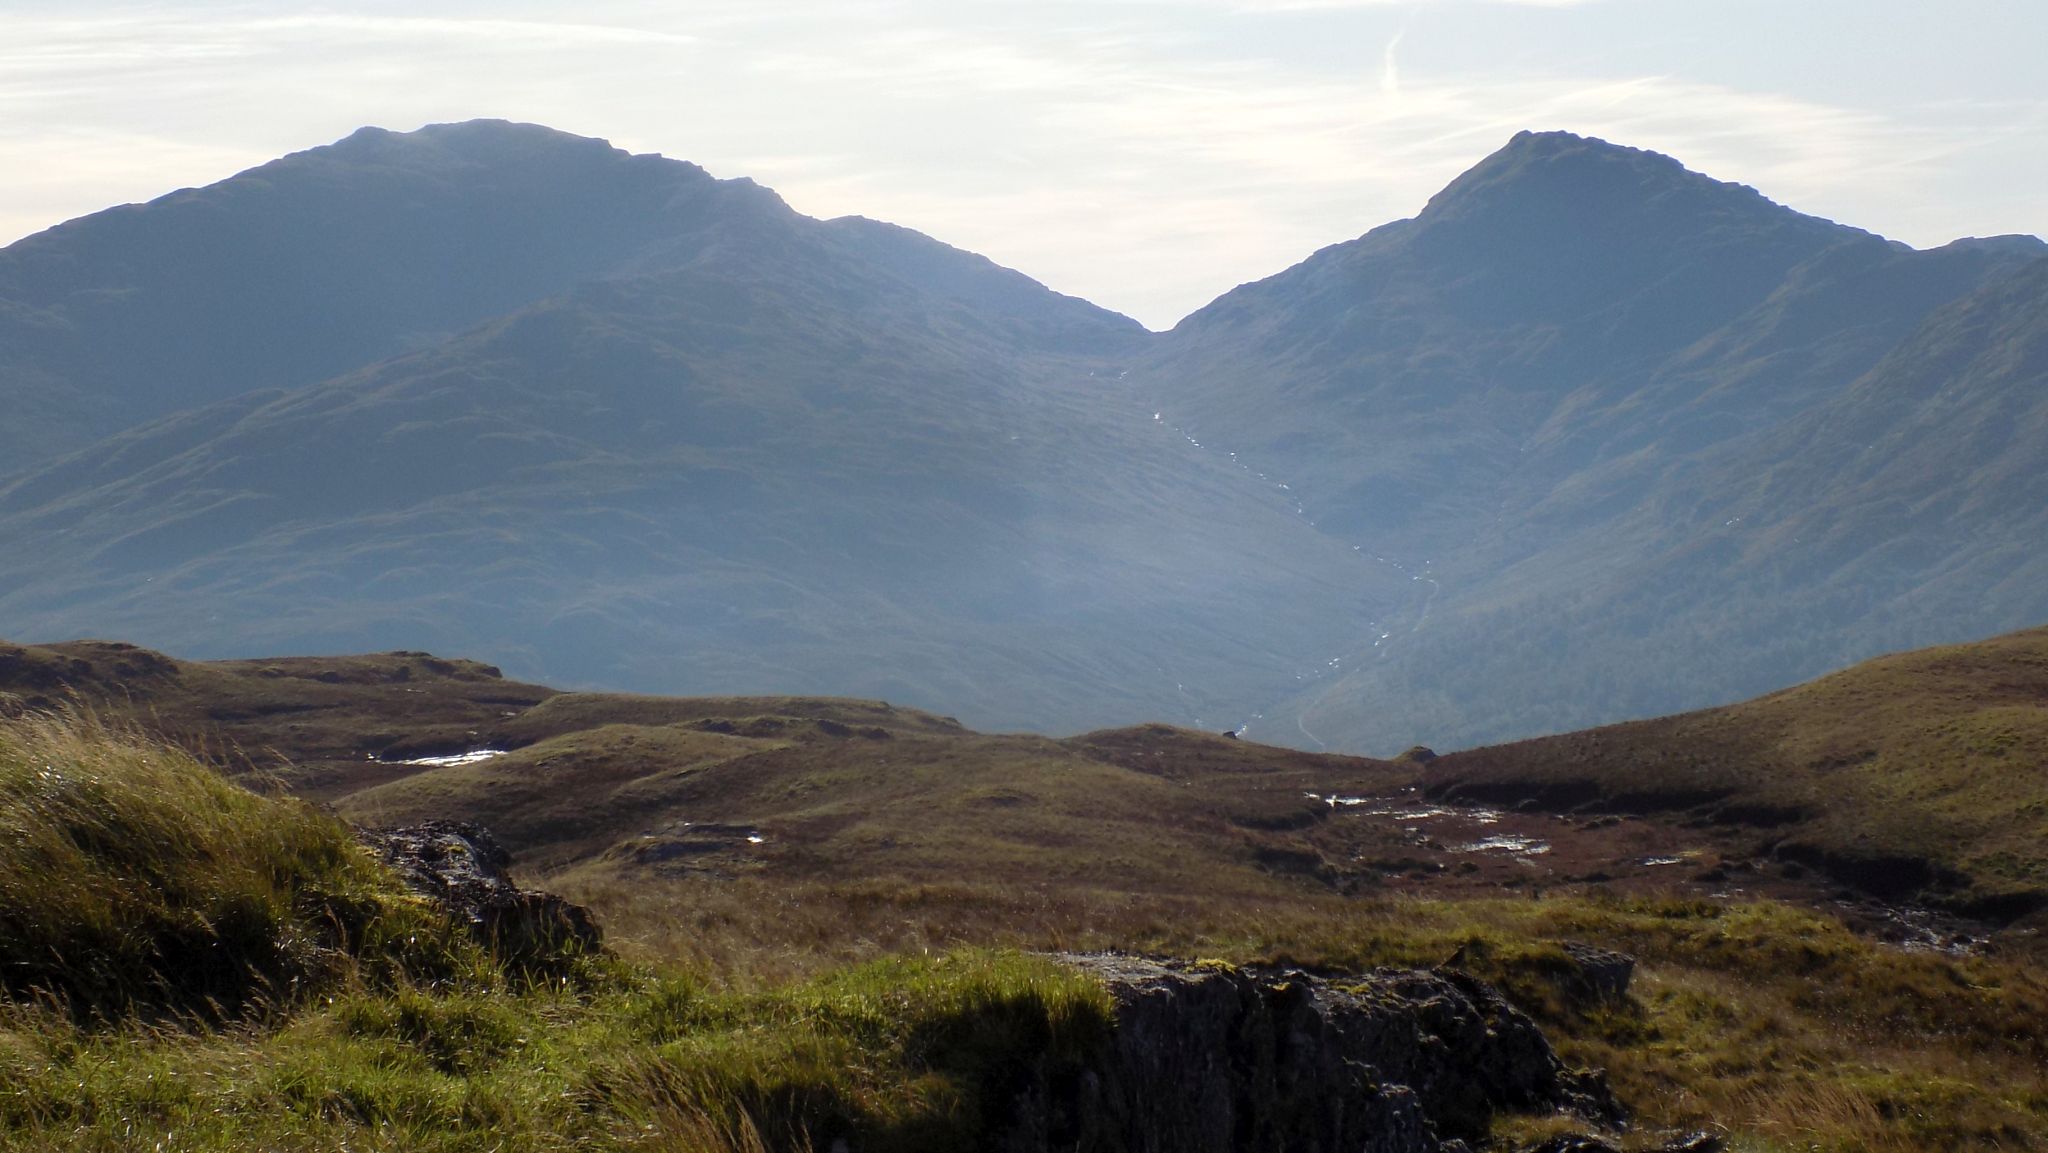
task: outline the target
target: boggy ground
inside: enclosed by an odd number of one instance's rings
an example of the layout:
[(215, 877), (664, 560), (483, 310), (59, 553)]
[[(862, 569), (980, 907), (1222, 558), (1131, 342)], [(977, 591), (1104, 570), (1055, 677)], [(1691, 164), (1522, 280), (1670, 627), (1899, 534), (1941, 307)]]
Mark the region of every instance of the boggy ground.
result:
[[(1755, 770), (1731, 735), (1653, 796), (1619, 787), (1680, 752), (1596, 733), (1527, 747), (1624, 749), (1610, 758), (1530, 756), (1518, 775), (1512, 750), (1378, 760), (1313, 755), (1160, 725), (1062, 738), (971, 733), (945, 718), (875, 702), (786, 698), (673, 699), (568, 693), (505, 682), (486, 666), (413, 654), (194, 664), (110, 644), (0, 649), (0, 685), (18, 710), (70, 701), (147, 724), (260, 784), (285, 785), (365, 824), (454, 817), (484, 822), (515, 850), (525, 875), (594, 905), (628, 956), (685, 967), (713, 987), (745, 992), (827, 979), (842, 966), (963, 948), (1122, 949), (1332, 969), (1437, 964), (1453, 956), (1503, 985), (1556, 1036), (1569, 1060), (1605, 1067), (1639, 1116), (1638, 1141), (1671, 1126), (1726, 1125), (1739, 1149), (2033, 1148), (2048, 1143), (2048, 1086), (2041, 1040), (2048, 1017), (2035, 918), (2025, 903), (1969, 900), (2040, 865), (2012, 858), (2039, 809), (1990, 807), (1975, 818), (2001, 848), (2001, 874), (1971, 873), (1974, 857), (1953, 851), (1916, 887), (1876, 884), (1852, 862), (1941, 850), (1935, 839), (1882, 840), (1910, 820), (1872, 821), (1858, 857), (1800, 847), (1859, 842), (1825, 789), (1805, 785), (1808, 806), (1775, 805), (1798, 761)], [(1563, 940), (1625, 950), (1643, 962), (1632, 998), (1621, 1004), (1585, 1004), (1557, 979)], [(2011, 694), (2044, 642), (2026, 633), (1970, 655), (2005, 730), (2031, 723)], [(2004, 740), (1941, 762), (1962, 789), (2010, 773), (2028, 746)], [(1891, 663), (1847, 698), (1866, 711), (1922, 682)], [(1947, 723), (1976, 732), (1963, 679), (1940, 679)], [(1739, 734), (1742, 711), (1769, 699), (1671, 730)]]
[[(2027, 792), (2022, 805), (1985, 804), (1950, 843), (2004, 846), (1986, 883), (1959, 869), (1961, 849), (1921, 866), (1924, 884), (1903, 886), (1867, 865), (1869, 857), (1925, 860), (1943, 846), (1895, 812), (1857, 834), (1844, 814), (1811, 798), (1815, 769), (1759, 773), (1761, 739), (1742, 717), (1762, 712), (1777, 723), (1791, 701), (1849, 699), (1867, 713), (1911, 683), (1946, 711), (1910, 710), (1922, 730), (1980, 721), (2015, 728), (2017, 677), (2037, 672), (2048, 642), (2037, 632), (1978, 646), (1984, 714), (1961, 716), (1971, 698), (1953, 683), (1901, 675), (1899, 663), (1954, 667), (1956, 649), (1894, 659), (1736, 709), (1434, 758), (1422, 752), (1391, 761), (1309, 754), (1154, 724), (1057, 739), (972, 733), (949, 719), (877, 702), (808, 698), (662, 698), (558, 691), (504, 680), (488, 666), (416, 653), (191, 663), (104, 642), (0, 649), (0, 703), (48, 707), (79, 697), (99, 711), (138, 720), (253, 777), (269, 775), (365, 824), (397, 824), (454, 816), (489, 825), (531, 870), (596, 869), (661, 877), (767, 875), (791, 882), (844, 876), (1082, 887), (1197, 898), (1289, 899), (1318, 892), (1446, 897), (1631, 894), (1726, 900), (1765, 897), (1827, 910), (1877, 935), (1930, 947), (1977, 947), (2004, 927), (2011, 947), (2035, 939), (2024, 882), (2048, 867), (2023, 836), (2041, 821), (2040, 773), (2016, 775), (2010, 739), (1978, 760), (1951, 754), (1949, 790)], [(1951, 898), (2002, 883), (2006, 904)], [(1860, 725), (1861, 766), (1887, 738)], [(1825, 706), (1799, 713), (1809, 726), (1842, 725)], [(1846, 790), (1838, 807), (1873, 805)]]

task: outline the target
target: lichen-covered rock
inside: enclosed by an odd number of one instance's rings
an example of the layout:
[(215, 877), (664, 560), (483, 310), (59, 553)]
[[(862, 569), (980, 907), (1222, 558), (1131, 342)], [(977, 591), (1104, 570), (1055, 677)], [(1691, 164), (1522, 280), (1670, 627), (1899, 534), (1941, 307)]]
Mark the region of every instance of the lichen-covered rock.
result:
[(1574, 1112), (1596, 1123), (1616, 1120), (1620, 1110), (1598, 1077), (1568, 1070), (1534, 1024), (1483, 983), (1456, 971), (1384, 971), (1336, 979), (1300, 972), (1145, 959), (1119, 955), (1069, 955), (1061, 959), (1104, 980), (1117, 1003), (1116, 1024), (1106, 1053), (1082, 1075), (1028, 1089), (1003, 1148), (1017, 1153), (1114, 1147), (1139, 1153), (1238, 1153), (1313, 1150), (1348, 1153), (1442, 1153), (1449, 1141), (1482, 1139), (1496, 1112)]
[(1572, 980), (1574, 986), (1566, 991), (1589, 1001), (1600, 1003), (1617, 1003), (1626, 999), (1636, 961), (1633, 956), (1577, 942), (1565, 942), (1560, 946), (1573, 965)]
[(412, 890), (440, 904), (457, 923), (464, 924), (509, 967), (547, 970), (566, 958), (597, 952), (602, 946), (601, 932), (587, 909), (552, 894), (518, 888), (507, 871), (511, 857), (484, 828), (467, 822), (436, 821), (395, 829), (359, 831), (361, 838), (389, 864)]

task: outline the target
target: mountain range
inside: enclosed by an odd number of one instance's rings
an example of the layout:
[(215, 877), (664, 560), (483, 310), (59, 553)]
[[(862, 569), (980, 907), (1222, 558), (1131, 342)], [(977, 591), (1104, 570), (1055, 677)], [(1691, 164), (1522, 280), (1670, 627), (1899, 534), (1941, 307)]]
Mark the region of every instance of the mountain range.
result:
[(475, 654), (529, 679), (665, 692), (855, 693), (956, 715), (974, 725), (1075, 731), (1154, 717), (1316, 747), (1383, 750), (1524, 736), (1721, 702), (1797, 681), (1885, 649), (1966, 638), (2048, 621), (2048, 245), (2008, 236), (1922, 251), (1793, 211), (1657, 155), (1560, 133), (1522, 133), (1403, 220), (1231, 292), (1162, 334), (914, 232), (864, 219), (811, 220), (759, 185), (533, 126), (478, 121), (401, 134), (372, 129), (203, 188), (73, 221), (0, 250), (0, 450), (0, 634), (35, 640), (115, 634), (190, 656), (422, 647)]

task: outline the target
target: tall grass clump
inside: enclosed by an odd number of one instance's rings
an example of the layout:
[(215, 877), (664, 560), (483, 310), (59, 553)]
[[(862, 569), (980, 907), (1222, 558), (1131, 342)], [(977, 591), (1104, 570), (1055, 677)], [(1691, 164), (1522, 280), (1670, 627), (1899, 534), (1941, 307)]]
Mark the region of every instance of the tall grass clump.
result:
[(996, 951), (971, 950), (939, 956), (891, 956), (762, 993), (718, 996), (673, 986), (649, 996), (636, 1016), (636, 1031), (652, 1043), (596, 1065), (585, 1092), (605, 1108), (664, 1131), (701, 1133), (704, 1148), (828, 1148), (841, 1137), (865, 1149), (911, 1153), (986, 1148), (998, 1140), (1016, 1102), (1030, 1087), (1077, 1075), (1100, 1053), (1110, 1036), (1114, 1005), (1101, 983), (1043, 957)]
[(0, 987), (15, 997), (48, 998), (80, 1018), (109, 1018), (144, 1011), (217, 1017), (288, 1002), (361, 972), (373, 977), (457, 975), (476, 966), (475, 950), (434, 909), (405, 892), (391, 873), (359, 846), (345, 825), (299, 801), (258, 796), (231, 783), (183, 751), (77, 713), (0, 719)]

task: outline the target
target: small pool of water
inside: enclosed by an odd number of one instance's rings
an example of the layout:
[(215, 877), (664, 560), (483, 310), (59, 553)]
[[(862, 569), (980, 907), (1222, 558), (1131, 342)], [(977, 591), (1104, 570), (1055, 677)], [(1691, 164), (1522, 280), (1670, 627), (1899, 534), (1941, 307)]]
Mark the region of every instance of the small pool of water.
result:
[(1520, 855), (1539, 855), (1549, 853), (1552, 846), (1547, 842), (1528, 837), (1509, 834), (1501, 834), (1484, 838), (1468, 844), (1455, 847), (1453, 851), (1470, 853), (1499, 851)]
[(388, 763), (428, 767), (453, 767), (477, 763), (505, 755), (508, 750), (488, 749), (477, 749), (458, 754), (454, 754), (407, 759)]

